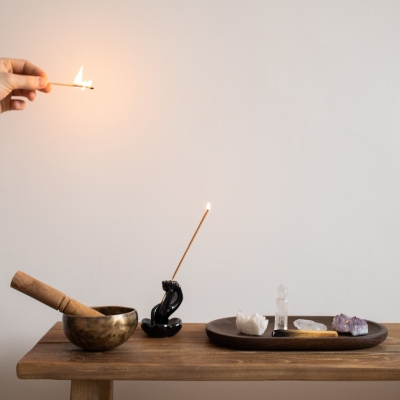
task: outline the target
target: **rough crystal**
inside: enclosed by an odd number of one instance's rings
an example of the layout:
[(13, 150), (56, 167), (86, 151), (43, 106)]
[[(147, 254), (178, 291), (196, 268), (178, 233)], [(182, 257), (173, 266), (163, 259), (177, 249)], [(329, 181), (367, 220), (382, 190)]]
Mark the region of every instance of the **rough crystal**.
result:
[(288, 326), (288, 292), (285, 286), (282, 283), (277, 290), (276, 307), (275, 319), (274, 328), (276, 330), (281, 329), (286, 330)]
[(327, 330), (327, 326), (321, 323), (318, 323), (311, 320), (299, 319), (298, 319), (294, 321), (294, 325), (297, 329), (302, 330), (312, 330), (323, 331)]
[(253, 335), (262, 335), (267, 328), (269, 320), (264, 317), (256, 313), (255, 314), (245, 315), (242, 311), (238, 311), (236, 318), (236, 324), (238, 331), (246, 334)]
[(345, 333), (349, 332), (349, 326), (348, 322), (350, 318), (350, 317), (345, 314), (339, 314), (334, 317), (332, 325), (333, 329), (339, 332), (341, 332)]
[(288, 292), (286, 287), (282, 284), (278, 287), (277, 293), (277, 297), (281, 299), (286, 299), (287, 297)]
[(360, 318), (354, 317), (350, 317), (345, 314), (341, 314), (334, 317), (332, 325), (333, 329), (339, 332), (345, 333), (349, 333), (354, 336), (359, 336), (368, 334), (368, 324), (366, 320)]
[(350, 328), (350, 333), (354, 336), (359, 336), (368, 334), (368, 325), (366, 320), (360, 318), (354, 317), (352, 317), (349, 322)]

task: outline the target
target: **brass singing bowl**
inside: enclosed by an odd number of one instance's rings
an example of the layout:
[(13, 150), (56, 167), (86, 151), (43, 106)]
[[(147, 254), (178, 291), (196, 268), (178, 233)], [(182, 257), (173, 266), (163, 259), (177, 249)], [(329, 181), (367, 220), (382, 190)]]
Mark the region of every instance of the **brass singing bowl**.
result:
[(105, 316), (97, 317), (87, 317), (63, 314), (62, 318), (63, 328), (67, 337), (73, 344), (86, 350), (97, 351), (101, 351), (110, 350), (122, 344), (130, 338), (136, 329), (138, 321), (138, 315), (136, 310), (132, 308), (114, 306), (92, 307), (100, 312)]

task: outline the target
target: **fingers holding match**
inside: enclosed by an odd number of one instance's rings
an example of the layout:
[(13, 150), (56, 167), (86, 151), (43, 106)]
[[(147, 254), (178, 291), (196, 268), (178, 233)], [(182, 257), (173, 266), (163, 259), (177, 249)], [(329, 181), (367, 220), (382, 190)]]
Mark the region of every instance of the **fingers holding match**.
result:
[(8, 81), (10, 86), (13, 90), (17, 90), (21, 89), (26, 90), (44, 90), (47, 86), (48, 83), (47, 78), (28, 75), (23, 75), (13, 74), (9, 73), (8, 76)]
[(43, 77), (47, 79), (47, 75), (44, 70), (35, 65), (31, 62), (27, 60), (21, 59), (9, 59), (10, 66), (12, 71), (9, 71), (17, 74), (28, 75), (39, 76)]
[(46, 87), (44, 89), (40, 89), (39, 91), (45, 93), (50, 93), (52, 89), (52, 86), (49, 82)]
[(41, 69), (32, 63), (26, 60), (4, 58), (0, 58), (0, 114), (10, 110), (23, 110), (26, 106), (26, 98), (30, 101), (34, 101), (36, 97), (36, 91), (40, 91), (44, 93), (49, 93), (52, 88), (48, 81), (47, 74)]
[(10, 103), (10, 110), (13, 110), (20, 111), (24, 110), (26, 106), (26, 102), (24, 100), (16, 99), (12, 99)]
[(48, 84), (48, 77), (45, 71), (40, 68), (29, 61), (20, 59), (9, 59), (9, 69), (11, 84), (15, 89), (38, 90), (45, 93), (49, 93), (51, 90), (51, 85)]
[(12, 93), (13, 96), (21, 97), (25, 97), (29, 100), (32, 101), (34, 101), (36, 97), (36, 91), (34, 90), (16, 89), (18, 90), (14, 90)]

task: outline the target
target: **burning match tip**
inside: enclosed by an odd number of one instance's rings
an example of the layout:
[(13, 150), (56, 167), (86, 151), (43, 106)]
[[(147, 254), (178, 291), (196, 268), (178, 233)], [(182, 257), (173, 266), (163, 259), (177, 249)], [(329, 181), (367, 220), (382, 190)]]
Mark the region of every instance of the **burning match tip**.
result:
[(92, 86), (87, 86), (78, 84), (74, 84), (73, 86), (79, 88), (81, 88), (93, 90), (95, 88)]
[(211, 208), (209, 201), (207, 204), (207, 206), (206, 210), (209, 211), (210, 211), (210, 207)]

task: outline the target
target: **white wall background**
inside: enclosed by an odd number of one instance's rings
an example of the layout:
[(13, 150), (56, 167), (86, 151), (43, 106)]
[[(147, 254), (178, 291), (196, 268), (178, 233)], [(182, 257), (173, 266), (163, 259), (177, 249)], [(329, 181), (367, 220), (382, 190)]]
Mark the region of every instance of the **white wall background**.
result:
[[(320, 1), (213, 0), (183, 1), (0, 1), (1, 29), (1, 56), (30, 59), (46, 70), (53, 81), (71, 81), (84, 63), (84, 78), (94, 80), (94, 92), (55, 87), (50, 95), (41, 95), (23, 111), (0, 115), (0, 283), (1, 321), (0, 384), (3, 399), (69, 399), (67, 382), (19, 381), (15, 373), (15, 364), (58, 319), (60, 314), (9, 288), (12, 275), (19, 269), (90, 305), (118, 304), (137, 307), (140, 318), (147, 316), (162, 294), (159, 282), (171, 276), (209, 200), (213, 206), (178, 276), (186, 298), (177, 315), (187, 322), (204, 322), (235, 314), (239, 308), (247, 312), (274, 313), (275, 290), (282, 281), (289, 289), (291, 314), (328, 315), (345, 312), (381, 322), (399, 322), (400, 242), (400, 109), (400, 3), (396, 1)], [(321, 399), (321, 390), (329, 396), (398, 399), (400, 391), (399, 383), (173, 383), (125, 382), (116, 384), (117, 399), (150, 399), (174, 386), (185, 398), (265, 398), (266, 392), (286, 399), (305, 398)]]

